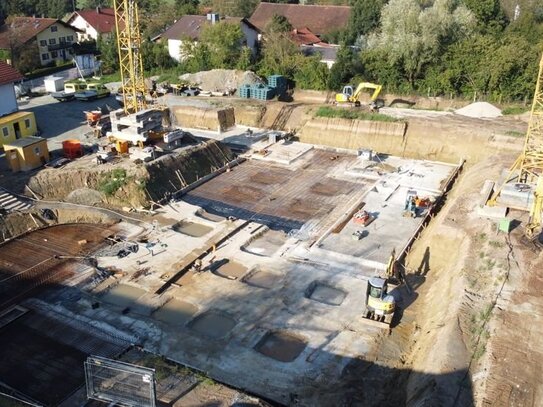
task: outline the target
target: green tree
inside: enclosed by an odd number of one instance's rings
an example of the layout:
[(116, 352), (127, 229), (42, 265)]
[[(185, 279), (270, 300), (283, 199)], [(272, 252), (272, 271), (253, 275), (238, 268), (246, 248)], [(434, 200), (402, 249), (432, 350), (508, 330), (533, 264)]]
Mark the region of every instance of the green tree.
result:
[(411, 86), (415, 86), (415, 81), (423, 76), (425, 68), (436, 60), (447, 46), (464, 37), (472, 31), (474, 24), (473, 14), (463, 5), (458, 6), (455, 0), (435, 0), (431, 6), (423, 8), (417, 0), (392, 0), (382, 8), (381, 29), (380, 33), (371, 37), (369, 41), (369, 49), (378, 49), (387, 57), (388, 63), (403, 70)]
[(208, 70), (212, 68), (211, 61), (211, 53), (207, 44), (200, 42), (196, 42), (190, 39), (186, 39), (182, 41), (180, 53), (183, 59), (182, 64), (184, 70), (188, 72), (196, 72)]
[(215, 24), (206, 25), (203, 29), (200, 35), (199, 41), (207, 46), (210, 51), (209, 58), (210, 63), (213, 68), (230, 68), (235, 67), (240, 56), (242, 43), (244, 37), (239, 24), (232, 24), (222, 21)]
[(116, 36), (112, 35), (111, 37), (105, 40), (99, 38), (97, 42), (97, 47), (100, 53), (100, 59), (102, 63), (101, 67), (104, 74), (110, 74), (118, 71), (119, 67), (119, 62), (117, 49)]
[(387, 0), (366, 0), (362, 1), (358, 0), (351, 0), (351, 11), (348, 25), (345, 31), (344, 39), (348, 44), (353, 45), (361, 35), (366, 35), (368, 34), (379, 26), (381, 11)]
[(300, 60), (300, 64), (294, 75), (294, 79), (296, 83), (296, 86), (302, 89), (325, 90), (327, 87), (330, 72), (326, 64), (320, 62), (321, 56), (319, 55), (308, 57), (304, 57)]
[(268, 33), (277, 33), (288, 32), (292, 30), (293, 28), (291, 24), (287, 18), (281, 15), (274, 14), (269, 22), (266, 27), (265, 31)]
[(362, 70), (360, 60), (352, 47), (342, 45), (338, 51), (335, 63), (330, 70), (328, 85), (329, 89), (338, 91), (339, 90), (358, 73)]
[(300, 58), (305, 58), (301, 53), (298, 47), (290, 40), (286, 34), (274, 32), (266, 34), (263, 43), (262, 59), (259, 64), (259, 73), (264, 76), (279, 74), (287, 77), (293, 79), (299, 64)]
[(238, 61), (236, 65), (236, 68), (240, 70), (246, 71), (251, 69), (254, 61), (253, 62), (253, 57), (251, 49), (248, 47), (244, 46), (241, 50)]
[(482, 25), (481, 25), (486, 31), (496, 28), (501, 29), (506, 25), (507, 21), (499, 0), (462, 0), (463, 3), (473, 12), (477, 19)]

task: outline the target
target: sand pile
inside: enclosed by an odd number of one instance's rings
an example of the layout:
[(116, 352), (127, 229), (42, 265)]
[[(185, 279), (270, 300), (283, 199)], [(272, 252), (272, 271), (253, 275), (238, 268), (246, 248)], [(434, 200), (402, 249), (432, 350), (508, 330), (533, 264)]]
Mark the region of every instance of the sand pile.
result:
[(207, 71), (203, 71), (192, 74), (185, 74), (180, 76), (180, 80), (198, 85), (205, 91), (215, 91), (220, 92), (237, 89), (243, 84), (249, 84), (266, 83), (254, 73), (249, 71), (218, 69)]
[(487, 102), (476, 102), (455, 111), (455, 113), (461, 115), (476, 118), (494, 118), (502, 116), (501, 110)]

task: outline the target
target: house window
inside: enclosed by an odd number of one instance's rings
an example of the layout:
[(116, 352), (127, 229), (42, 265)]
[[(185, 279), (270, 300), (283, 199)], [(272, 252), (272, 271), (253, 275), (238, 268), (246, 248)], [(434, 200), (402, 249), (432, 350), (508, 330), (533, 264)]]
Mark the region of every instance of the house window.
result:
[(47, 46), (47, 41), (45, 40), (40, 40), (40, 46), (44, 47)]
[(51, 51), (51, 58), (57, 58), (58, 56), (58, 55), (57, 51)]
[(56, 39), (52, 38), (50, 39), (49, 40), (49, 44), (51, 45), (55, 45), (56, 43)]
[(64, 37), (59, 37), (59, 43), (62, 44), (66, 42), (66, 38)]
[(58, 28), (57, 26), (51, 26), (51, 32), (57, 32)]
[(4, 137), (8, 137), (9, 135), (9, 131), (7, 127), (3, 127), (2, 130), (3, 135)]
[(48, 60), (49, 58), (49, 53), (43, 53), (42, 56), (42, 60)]
[(26, 127), (24, 128), (29, 129), (31, 125), (30, 120), (31, 119), (26, 119), (24, 120), (25, 126)]
[(74, 36), (70, 35), (66, 37), (66, 41), (69, 43), (73, 42), (73, 37)]
[(36, 146), (35, 148), (34, 146), (34, 153), (37, 155), (41, 154), (40, 153), (40, 148)]

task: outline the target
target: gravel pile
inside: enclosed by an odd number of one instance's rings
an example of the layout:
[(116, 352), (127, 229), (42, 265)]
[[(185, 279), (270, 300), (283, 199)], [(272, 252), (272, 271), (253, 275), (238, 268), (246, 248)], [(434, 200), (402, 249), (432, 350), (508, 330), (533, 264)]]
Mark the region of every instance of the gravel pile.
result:
[(205, 91), (211, 91), (220, 92), (237, 89), (243, 84), (249, 84), (266, 83), (254, 73), (249, 71), (218, 69), (207, 71), (203, 71), (192, 74), (185, 74), (180, 76), (180, 80), (198, 85)]
[(461, 115), (469, 117), (478, 118), (494, 118), (502, 116), (501, 110), (489, 103), (485, 102), (476, 102), (455, 111), (455, 113)]

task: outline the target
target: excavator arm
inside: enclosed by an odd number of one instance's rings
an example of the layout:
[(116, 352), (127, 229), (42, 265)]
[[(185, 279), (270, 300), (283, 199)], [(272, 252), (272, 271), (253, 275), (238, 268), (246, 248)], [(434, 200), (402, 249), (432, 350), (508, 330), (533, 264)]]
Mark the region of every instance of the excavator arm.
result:
[(354, 102), (358, 101), (363, 90), (368, 89), (374, 89), (374, 91), (370, 99), (372, 103), (376, 100), (380, 93), (382, 89), (382, 85), (375, 84), (366, 82), (361, 82), (358, 86), (352, 96), (352, 100), (350, 101)]

